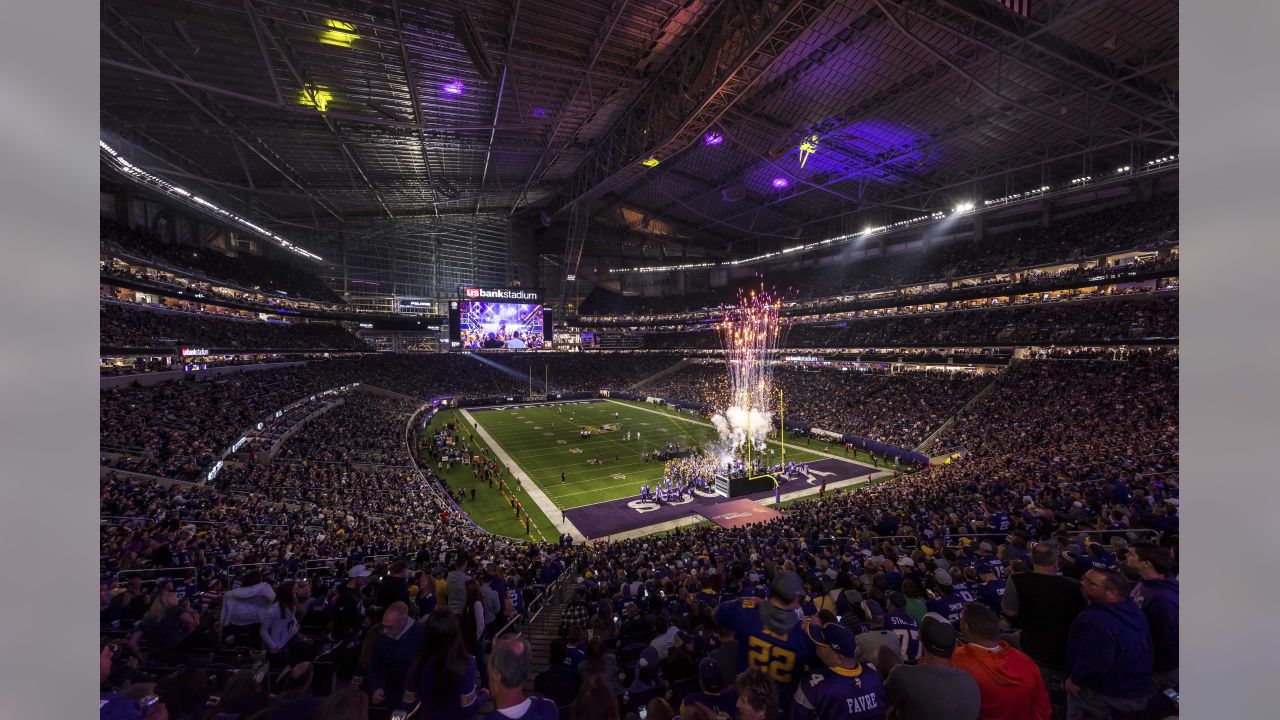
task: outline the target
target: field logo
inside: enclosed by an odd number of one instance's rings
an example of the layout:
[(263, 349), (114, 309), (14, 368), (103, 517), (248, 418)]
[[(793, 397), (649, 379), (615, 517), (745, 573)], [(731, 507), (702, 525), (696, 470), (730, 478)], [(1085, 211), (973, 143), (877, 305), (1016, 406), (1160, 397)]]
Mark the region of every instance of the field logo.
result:
[(584, 451), (580, 448), (574, 447), (576, 448), (571, 448), (569, 452), (573, 454), (582, 454)]
[(616, 473), (610, 476), (612, 479), (621, 480), (626, 480), (626, 475), (622, 473)]
[(641, 514), (651, 512), (658, 510), (661, 506), (654, 502), (639, 500), (634, 500), (629, 502), (628, 503), (628, 507)]

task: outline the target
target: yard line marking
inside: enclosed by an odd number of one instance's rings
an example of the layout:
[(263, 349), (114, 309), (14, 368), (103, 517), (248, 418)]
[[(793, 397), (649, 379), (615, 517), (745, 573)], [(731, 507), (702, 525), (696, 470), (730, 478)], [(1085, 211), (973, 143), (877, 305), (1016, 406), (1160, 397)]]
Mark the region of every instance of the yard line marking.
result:
[(519, 466), (466, 409), (460, 411), (466, 420), (471, 422), (474, 429), (488, 445), (501, 462), (505, 463), (519, 482), (522, 488), (559, 532), (571, 535), (577, 541), (584, 541), (584, 536), (571, 522), (556, 519), (562, 516), (558, 507), (546, 494)]
[[(673, 415), (637, 405), (628, 405), (616, 400), (610, 399), (606, 402), (616, 403), (625, 407), (634, 407), (635, 409), (669, 418), (678, 419), (682, 421), (714, 428), (710, 423), (690, 418), (677, 418)], [(819, 455), (848, 462), (866, 467), (865, 463), (809, 447), (794, 446), (799, 449)], [(770, 440), (769, 443), (775, 445), (780, 444), (776, 441)]]

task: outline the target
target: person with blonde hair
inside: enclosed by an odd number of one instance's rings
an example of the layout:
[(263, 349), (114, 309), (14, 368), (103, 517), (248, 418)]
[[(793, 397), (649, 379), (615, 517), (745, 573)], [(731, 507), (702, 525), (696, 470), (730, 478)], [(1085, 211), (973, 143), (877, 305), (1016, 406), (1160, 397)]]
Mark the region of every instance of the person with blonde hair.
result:
[(198, 624), (198, 617), (191, 611), (183, 607), (177, 595), (168, 589), (158, 592), (150, 608), (142, 620), (141, 627), (144, 636), (151, 647), (164, 651), (171, 651), (178, 647), (188, 635), (194, 631)]

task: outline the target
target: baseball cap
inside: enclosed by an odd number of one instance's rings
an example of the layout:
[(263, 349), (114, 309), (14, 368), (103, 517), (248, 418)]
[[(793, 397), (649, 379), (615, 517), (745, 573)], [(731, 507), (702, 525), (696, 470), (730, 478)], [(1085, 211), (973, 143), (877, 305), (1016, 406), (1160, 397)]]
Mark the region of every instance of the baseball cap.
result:
[(806, 631), (812, 641), (817, 644), (827, 647), (844, 657), (856, 657), (856, 636), (847, 627), (835, 622), (823, 624), (812, 623), (807, 626)]
[(715, 693), (723, 690), (723, 677), (718, 662), (710, 657), (704, 657), (699, 661), (698, 668), (698, 675), (701, 685), (706, 691)]
[(898, 564), (905, 567), (915, 567), (915, 562), (912, 558), (908, 557), (902, 557), (898, 559)]
[(982, 541), (979, 545), (979, 550), (985, 552), (990, 552), (994, 551), (994, 547), (990, 542), (986, 541)]
[(980, 563), (976, 565), (976, 570), (979, 575), (994, 574), (994, 569), (992, 565), (988, 563)]
[(868, 618), (884, 617), (885, 611), (877, 601), (873, 600), (865, 600), (862, 604), (864, 611)]
[(954, 651), (956, 644), (956, 632), (950, 623), (939, 619), (935, 615), (931, 614), (925, 617), (921, 625), (920, 636), (922, 644), (927, 651), (939, 657), (949, 658)]
[(890, 605), (891, 606), (898, 609), (904, 609), (907, 603), (905, 595), (899, 591), (893, 591), (888, 594), (887, 598)]
[(368, 577), (373, 574), (364, 564), (358, 564), (350, 569), (348, 575), (353, 578), (358, 577)]
[(952, 577), (948, 571), (940, 568), (939, 568), (934, 571), (934, 580), (940, 585), (951, 586), (953, 583)]
[(780, 571), (775, 574), (770, 586), (771, 592), (786, 600), (793, 600), (800, 597), (804, 594), (804, 586), (802, 581), (796, 573), (789, 571)]

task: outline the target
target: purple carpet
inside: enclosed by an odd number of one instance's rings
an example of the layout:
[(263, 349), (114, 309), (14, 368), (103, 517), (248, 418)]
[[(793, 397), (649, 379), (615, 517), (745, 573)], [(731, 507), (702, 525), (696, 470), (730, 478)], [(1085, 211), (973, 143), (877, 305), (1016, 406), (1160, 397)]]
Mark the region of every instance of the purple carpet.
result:
[[(720, 495), (704, 496), (695, 493), (678, 504), (642, 501), (635, 497), (610, 501), (568, 510), (564, 516), (587, 538), (598, 538), (694, 515), (705, 517), (714, 512), (713, 507), (727, 501)], [(818, 487), (824, 480), (829, 483), (874, 473), (876, 469), (838, 459), (825, 459), (808, 463), (810, 474), (782, 482), (779, 492), (786, 493), (801, 489), (805, 485)], [(773, 491), (764, 491), (743, 497), (754, 501), (773, 496)]]
[(708, 508), (700, 508), (698, 513), (723, 528), (732, 529), (759, 522), (771, 520), (782, 515), (778, 511), (749, 499), (739, 498), (721, 502)]

